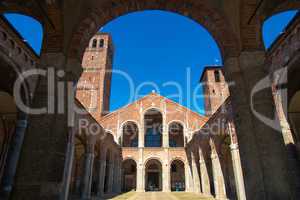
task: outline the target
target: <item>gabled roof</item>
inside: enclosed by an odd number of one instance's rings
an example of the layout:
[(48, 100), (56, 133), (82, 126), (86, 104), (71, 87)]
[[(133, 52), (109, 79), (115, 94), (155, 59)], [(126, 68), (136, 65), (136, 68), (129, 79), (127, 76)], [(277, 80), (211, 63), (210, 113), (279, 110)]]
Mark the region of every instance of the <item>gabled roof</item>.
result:
[(203, 120), (208, 120), (208, 118), (207, 117), (189, 109), (189, 108), (186, 107), (168, 98), (154, 92), (152, 92), (147, 95), (123, 107), (108, 114), (102, 117), (100, 120), (101, 121), (107, 118), (108, 118), (113, 115), (126, 109), (134, 104), (138, 104), (141, 103), (146, 100), (149, 99), (153, 98), (153, 97), (161, 99), (162, 101), (166, 101), (166, 102), (177, 106), (184, 110), (185, 110), (194, 115), (202, 119)]

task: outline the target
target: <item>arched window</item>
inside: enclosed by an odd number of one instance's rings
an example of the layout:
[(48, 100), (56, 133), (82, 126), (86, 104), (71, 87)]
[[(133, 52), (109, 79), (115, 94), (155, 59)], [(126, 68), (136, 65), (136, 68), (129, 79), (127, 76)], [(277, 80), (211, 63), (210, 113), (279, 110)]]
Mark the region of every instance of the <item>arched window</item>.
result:
[(169, 146), (172, 147), (184, 147), (184, 130), (183, 126), (179, 123), (175, 122), (172, 122), (169, 126)]
[(97, 46), (97, 39), (93, 39), (92, 46), (92, 48), (96, 48)]
[(104, 39), (100, 39), (99, 45), (99, 49), (100, 48), (104, 47)]
[(161, 147), (162, 145), (162, 129), (163, 119), (162, 115), (158, 110), (154, 109), (149, 109), (145, 114), (144, 118), (145, 136), (145, 147)]
[(139, 135), (138, 127), (136, 123), (130, 121), (130, 122), (125, 123), (123, 126), (123, 132), (122, 136), (123, 136), (122, 146), (125, 147), (138, 147), (138, 133)]
[(219, 70), (215, 70), (214, 72), (215, 82), (220, 82), (220, 71)]

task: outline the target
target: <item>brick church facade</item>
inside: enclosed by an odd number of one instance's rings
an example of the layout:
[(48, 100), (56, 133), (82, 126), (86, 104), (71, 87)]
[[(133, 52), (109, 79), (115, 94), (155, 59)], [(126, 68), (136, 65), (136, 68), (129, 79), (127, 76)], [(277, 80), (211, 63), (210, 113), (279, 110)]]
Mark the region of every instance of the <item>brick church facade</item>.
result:
[[(200, 81), (203, 85), (204, 91), (206, 116), (198, 114), (179, 104), (165, 97), (153, 92), (134, 102), (110, 113), (109, 108), (112, 63), (113, 51), (112, 38), (107, 34), (98, 33), (91, 40), (84, 54), (82, 64), (84, 71), (78, 84), (76, 97), (83, 106), (104, 129), (107, 134), (112, 136), (116, 144), (120, 145), (122, 161), (118, 164), (121, 169), (118, 178), (108, 172), (108, 176), (116, 177), (120, 184), (117, 190), (113, 190), (117, 186), (112, 183), (110, 191), (117, 192), (135, 190), (140, 192), (151, 191), (161, 191), (165, 192), (178, 191), (199, 192), (203, 190), (206, 196), (215, 196), (220, 199), (231, 198), (236, 198), (236, 190), (234, 184), (234, 174), (231, 162), (229, 146), (218, 149), (222, 145), (221, 141), (230, 137), (224, 131), (226, 127), (220, 126), (215, 134), (212, 138), (210, 133), (203, 133), (208, 139), (209, 145), (201, 150), (196, 145), (190, 148), (189, 144), (194, 137), (209, 121), (210, 117), (226, 104), (229, 94), (229, 90), (223, 74), (222, 67), (206, 67)], [(241, 165), (234, 169), (241, 175)], [(199, 168), (203, 169), (201, 181)], [(239, 164), (239, 154), (235, 158)], [(226, 108), (221, 112), (226, 115)], [(213, 162), (210, 157), (215, 154)]]

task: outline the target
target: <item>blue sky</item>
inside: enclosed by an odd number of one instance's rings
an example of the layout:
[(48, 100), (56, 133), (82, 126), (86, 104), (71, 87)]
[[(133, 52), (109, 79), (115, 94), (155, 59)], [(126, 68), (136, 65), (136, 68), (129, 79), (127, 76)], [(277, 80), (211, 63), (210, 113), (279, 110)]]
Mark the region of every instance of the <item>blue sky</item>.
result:
[[(129, 84), (127, 79), (118, 74), (113, 74), (111, 96), (111, 111), (115, 110), (149, 93), (153, 90), (182, 104), (199, 113), (203, 113), (203, 99), (199, 98), (193, 101), (193, 93), (202, 95), (202, 89), (195, 90), (199, 85), (199, 79), (202, 73), (204, 66), (218, 65), (222, 64), (220, 52), (214, 40), (208, 32), (202, 26), (190, 19), (174, 13), (161, 11), (145, 11), (141, 12), (135, 12), (118, 18), (110, 22), (100, 29), (104, 32), (112, 34), (115, 50), (114, 57), (114, 64), (113, 68), (129, 75), (134, 85), (135, 94), (133, 99), (129, 97)], [(42, 29), (40, 24), (31, 18), (15, 14), (7, 14), (6, 17), (38, 54), (40, 52), (42, 40)], [(263, 32), (265, 46), (269, 47), (276, 38), (284, 29), (287, 24), (295, 15), (296, 11), (279, 14), (267, 20), (264, 25)], [(180, 92), (175, 84), (181, 87)], [(181, 99), (177, 96), (180, 93)]]

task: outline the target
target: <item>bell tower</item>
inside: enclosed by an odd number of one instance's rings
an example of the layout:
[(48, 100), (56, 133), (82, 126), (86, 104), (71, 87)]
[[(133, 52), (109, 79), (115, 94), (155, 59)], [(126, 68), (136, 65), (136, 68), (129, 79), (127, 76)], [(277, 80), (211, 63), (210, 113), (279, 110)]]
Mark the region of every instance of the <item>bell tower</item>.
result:
[(80, 79), (78, 83), (76, 95), (77, 98), (80, 102), (92, 115), (96, 120), (98, 120), (109, 112), (109, 107), (111, 84), (111, 74), (113, 58), (113, 48), (112, 39), (110, 35), (105, 33), (98, 33), (90, 40), (89, 45), (85, 50), (82, 62), (83, 72)]
[(200, 82), (203, 86), (203, 91), (205, 102), (205, 111), (207, 116), (210, 116), (214, 114), (217, 110), (229, 96), (229, 92), (228, 85), (225, 80), (224, 74), (223, 73), (222, 66), (214, 66), (210, 67), (205, 67)]

